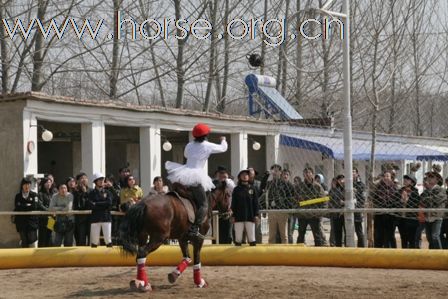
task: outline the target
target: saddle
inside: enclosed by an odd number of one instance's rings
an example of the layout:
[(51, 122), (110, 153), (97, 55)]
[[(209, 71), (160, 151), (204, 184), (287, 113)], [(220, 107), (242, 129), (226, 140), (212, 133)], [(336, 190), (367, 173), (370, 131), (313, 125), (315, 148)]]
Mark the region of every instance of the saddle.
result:
[(178, 199), (184, 206), (187, 212), (188, 217), (188, 221), (193, 224), (195, 220), (195, 207), (193, 198), (192, 193), (187, 187), (183, 185), (178, 183), (174, 183), (172, 186), (172, 191), (168, 192), (167, 195), (170, 195)]

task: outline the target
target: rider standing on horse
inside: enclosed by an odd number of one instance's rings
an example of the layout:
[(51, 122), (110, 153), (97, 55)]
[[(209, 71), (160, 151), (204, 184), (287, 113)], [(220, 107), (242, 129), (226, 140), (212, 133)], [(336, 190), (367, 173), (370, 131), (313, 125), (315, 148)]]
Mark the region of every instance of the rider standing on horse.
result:
[(207, 125), (200, 123), (193, 128), (192, 133), (194, 140), (188, 143), (184, 151), (184, 156), (188, 159), (185, 165), (167, 161), (165, 165), (168, 173), (168, 178), (172, 183), (176, 182), (189, 187), (192, 192), (197, 208), (195, 220), (188, 233), (189, 237), (197, 237), (204, 238), (199, 231), (199, 227), (203, 222), (208, 210), (208, 204), (206, 195), (206, 191), (210, 191), (215, 187), (211, 179), (208, 175), (204, 167), (210, 155), (216, 153), (222, 153), (226, 151), (228, 146), (225, 137), (220, 137), (221, 143), (219, 144), (211, 143), (206, 140), (211, 131)]

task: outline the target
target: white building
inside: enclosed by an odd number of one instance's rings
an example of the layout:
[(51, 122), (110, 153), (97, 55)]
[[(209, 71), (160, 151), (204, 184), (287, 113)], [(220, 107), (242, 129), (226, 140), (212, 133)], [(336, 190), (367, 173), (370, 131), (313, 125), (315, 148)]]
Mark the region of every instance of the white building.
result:
[[(111, 173), (115, 175), (120, 167), (128, 165), (145, 192), (149, 190), (153, 177), (165, 174), (164, 162), (169, 160), (183, 163), (183, 148), (191, 138), (190, 129), (198, 122), (208, 123), (212, 129), (210, 141), (218, 141), (219, 136), (224, 135), (230, 143), (228, 152), (210, 157), (208, 167), (209, 175), (213, 174), (218, 165), (226, 166), (234, 176), (242, 169), (252, 165), (262, 173), (276, 162), (290, 169), (293, 176), (300, 175), (304, 166), (309, 165), (329, 178), (342, 171), (341, 151), (342, 133), (329, 127), (318, 127), (306, 125), (306, 121), (298, 125), (244, 117), (175, 109), (134, 105), (117, 101), (89, 101), (31, 92), (0, 96), (0, 122), (1, 126), (0, 163), (2, 170), (0, 177), (0, 211), (12, 211), (14, 207), (14, 196), (18, 191), (22, 176), (52, 173), (58, 183), (82, 171), (91, 176), (94, 172)], [(379, 160), (393, 160), (400, 164), (403, 172), (407, 172), (406, 163), (413, 160), (445, 160), (448, 149), (448, 140), (442, 139), (420, 138), (409, 136), (378, 135)], [(365, 132), (354, 132), (354, 155), (359, 154), (357, 163), (362, 176), (365, 178), (370, 134)], [(19, 238), (9, 216), (2, 215), (0, 219), (2, 230), (0, 234), (0, 247), (17, 247)], [(53, 132), (53, 139), (48, 143), (41, 139), (42, 127)], [(168, 140), (172, 145), (172, 151), (162, 151), (162, 144)], [(254, 142), (260, 143), (261, 149), (257, 151), (252, 148)], [(422, 172), (429, 166), (425, 161)], [(378, 161), (378, 171), (383, 161)]]

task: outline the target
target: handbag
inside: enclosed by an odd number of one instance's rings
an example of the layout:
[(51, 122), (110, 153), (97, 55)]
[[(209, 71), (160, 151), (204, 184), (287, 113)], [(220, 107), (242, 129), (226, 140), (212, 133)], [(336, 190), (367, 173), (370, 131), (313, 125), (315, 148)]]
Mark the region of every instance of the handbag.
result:
[(55, 223), (54, 226), (54, 230), (56, 233), (60, 233), (63, 234), (70, 231), (74, 228), (74, 222), (66, 216), (62, 216), (58, 218), (57, 218)]
[(54, 227), (55, 223), (56, 222), (54, 217), (50, 216), (48, 216), (47, 229), (52, 230), (50, 231), (54, 231)]

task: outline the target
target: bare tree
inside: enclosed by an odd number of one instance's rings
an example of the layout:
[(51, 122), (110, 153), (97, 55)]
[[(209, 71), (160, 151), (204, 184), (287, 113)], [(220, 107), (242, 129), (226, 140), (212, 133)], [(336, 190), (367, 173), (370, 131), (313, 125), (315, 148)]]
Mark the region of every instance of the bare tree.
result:
[[(209, 54), (210, 55), (208, 68), (208, 77), (203, 109), (202, 110), (208, 112), (210, 107), (210, 100), (212, 87), (214, 80), (216, 76), (216, 52), (217, 44), (216, 27), (215, 25), (211, 31), (211, 40)], [(211, 16), (212, 24), (216, 24), (217, 17), (218, 1), (214, 0), (211, 6)]]

